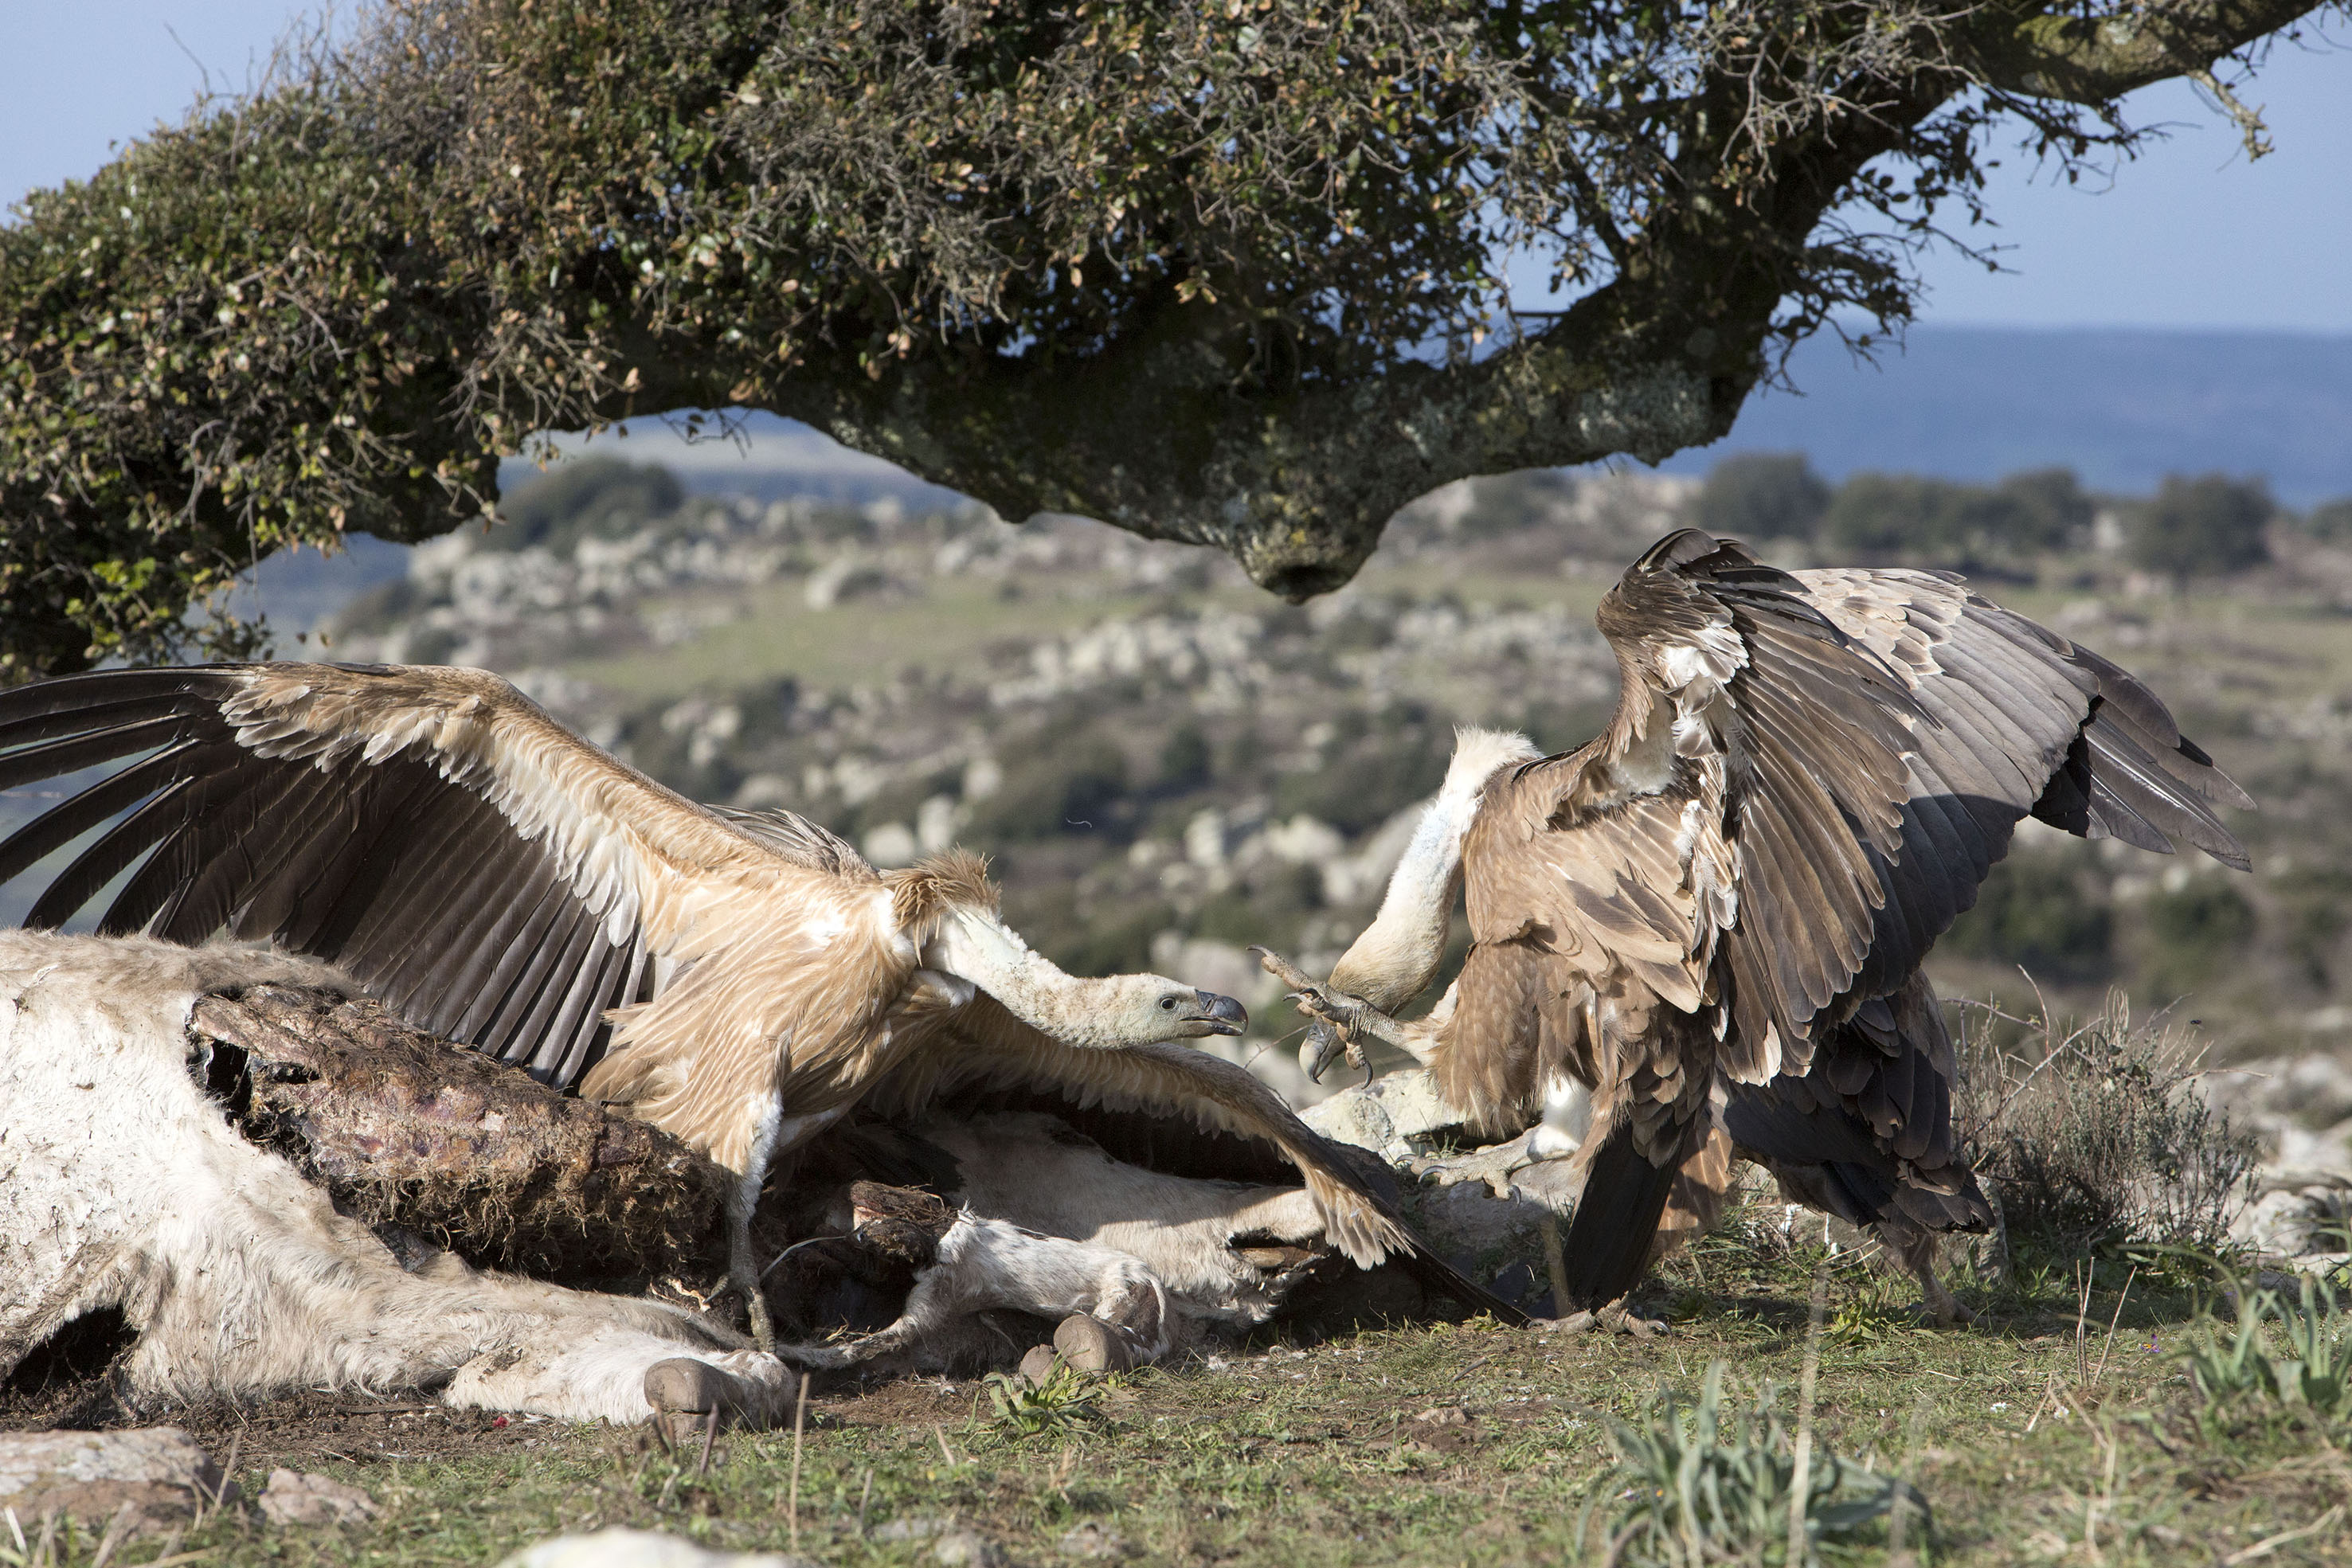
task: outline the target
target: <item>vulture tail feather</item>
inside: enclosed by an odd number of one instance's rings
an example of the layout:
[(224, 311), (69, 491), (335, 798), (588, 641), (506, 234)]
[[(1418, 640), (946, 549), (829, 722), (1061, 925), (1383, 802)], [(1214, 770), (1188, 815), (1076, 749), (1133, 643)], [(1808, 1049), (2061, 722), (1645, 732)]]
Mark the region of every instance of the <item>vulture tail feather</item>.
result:
[(1570, 1301), (1555, 1305), (1563, 1313), (1571, 1309), (1595, 1311), (1625, 1296), (1639, 1283), (1648, 1268), (1653, 1243), (1678, 1175), (1679, 1162), (1659, 1167), (1636, 1146), (1633, 1119), (1621, 1117), (1591, 1160), (1585, 1186), (1562, 1246)]

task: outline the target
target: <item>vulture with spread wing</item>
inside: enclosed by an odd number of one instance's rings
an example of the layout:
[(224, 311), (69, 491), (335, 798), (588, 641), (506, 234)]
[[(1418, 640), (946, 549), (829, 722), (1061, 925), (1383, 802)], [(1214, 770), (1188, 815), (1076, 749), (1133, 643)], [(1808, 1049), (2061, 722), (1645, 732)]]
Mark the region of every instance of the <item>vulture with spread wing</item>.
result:
[(953, 852), (910, 870), (880, 873), (829, 831), (787, 812), (743, 813), (691, 803), (573, 736), (502, 679), (471, 669), (260, 664), (84, 674), (0, 692), (0, 789), (123, 763), (0, 842), (0, 883), (96, 832), (35, 902), (26, 924), (55, 927), (120, 882), (97, 927), (194, 944), (223, 932), (330, 959), (417, 1028), (482, 1049), (548, 1082), (629, 1106), (739, 1175), (729, 1207), (730, 1270), (763, 1344), (771, 1338), (750, 1249), (748, 1225), (766, 1173), (887, 1079), (902, 1103), (940, 1085), (982, 1083), (1050, 1088), (1082, 1103), (1184, 1115), (1274, 1151), (1299, 1171), (1339, 1250), (1366, 1267), (1393, 1255), (1465, 1301), (1492, 1301), (1423, 1251), (1360, 1174), (1249, 1072), (1171, 1040), (1240, 1033), (1247, 1016), (1236, 1001), (1150, 974), (1077, 979), (1032, 951), (1004, 925), (979, 860)]
[[(1572, 1082), (1590, 1093), (1587, 1179), (1566, 1247), (1570, 1293), (1587, 1308), (1617, 1299), (1640, 1280), (1677, 1184), (1683, 1219), (1721, 1199), (1732, 1145), (1774, 1169), (1793, 1198), (1881, 1230), (1946, 1312), (1952, 1302), (1927, 1262), (1934, 1232), (1983, 1228), (1991, 1216), (1951, 1129), (1952, 1048), (1919, 964), (1976, 892), (2023, 817), (2166, 853), (2184, 841), (2242, 871), (2247, 859), (2215, 807), (2252, 805), (2139, 682), (2105, 658), (1982, 598), (1952, 575), (1910, 570), (1778, 570), (1734, 542), (1684, 529), (1653, 546), (1602, 600), (1596, 619), (1621, 667), (1621, 701), (1606, 732), (1576, 751), (1541, 758), (1523, 737), (1468, 730), (1374, 921), (1318, 986), (1268, 955), (1318, 1022), (1317, 1067), (1369, 1031), (1428, 1061), (1442, 1091), (1473, 1124), (1497, 1133), (1527, 1128), (1540, 1157), (1544, 1103)], [(1425, 1019), (1403, 1025), (1388, 1017), (1434, 977), (1458, 889), (1475, 941), (1457, 984)]]

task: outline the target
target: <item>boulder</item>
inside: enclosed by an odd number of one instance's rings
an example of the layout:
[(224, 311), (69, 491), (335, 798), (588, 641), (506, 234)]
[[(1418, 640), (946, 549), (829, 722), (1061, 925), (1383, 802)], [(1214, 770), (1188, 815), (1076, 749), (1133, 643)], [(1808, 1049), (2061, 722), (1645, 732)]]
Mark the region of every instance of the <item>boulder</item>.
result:
[(202, 1510), (236, 1500), (237, 1490), (187, 1433), (174, 1427), (124, 1430), (0, 1434), (0, 1509), (11, 1510), (21, 1523), (56, 1513), (93, 1525), (105, 1525), (128, 1509), (133, 1531), (154, 1530), (186, 1521)]

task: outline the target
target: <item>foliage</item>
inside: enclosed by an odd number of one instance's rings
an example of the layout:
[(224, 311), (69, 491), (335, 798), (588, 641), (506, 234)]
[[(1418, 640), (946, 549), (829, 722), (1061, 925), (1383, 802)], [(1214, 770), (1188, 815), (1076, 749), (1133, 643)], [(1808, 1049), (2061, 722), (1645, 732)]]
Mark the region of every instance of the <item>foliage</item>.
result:
[(1021, 1374), (991, 1373), (982, 1384), (998, 1420), (1024, 1437), (1062, 1433), (1066, 1428), (1101, 1419), (1102, 1381), (1081, 1373), (1057, 1358), (1044, 1383), (1034, 1383)]
[[(659, 411), (754, 406), (803, 419), (1016, 515), (1068, 510), (1234, 551), (1261, 584), (1297, 598), (1345, 581), (1402, 502), (1454, 476), (1667, 452), (1721, 434), (1777, 352), (1844, 309), (1899, 327), (1914, 298), (1905, 257), (1953, 206), (1972, 217), (1995, 129), (2014, 125), (2066, 166), (2133, 140), (2114, 102), (2147, 81), (2194, 72), (2303, 15), (2311, 0), (1942, 8), (1900, 0), (1630, 6), (1430, 0), (950, 6), (861, 0), (409, 0), (377, 9), (348, 46), (298, 41), (254, 96), (205, 103), (86, 181), (31, 195), (0, 249), (0, 679), (257, 640), (221, 613), (193, 632), (184, 618), (260, 555), (361, 529), (403, 539), (449, 530), (493, 506), (498, 460), (544, 433)], [(1534, 254), (1575, 301), (1560, 315), (1511, 313), (1504, 260)]]
[(2139, 566), (2179, 579), (2243, 570), (2269, 559), (2264, 531), (2277, 510), (2261, 479), (2234, 480), (2218, 473), (2190, 478), (2168, 475), (2154, 499), (2140, 507), (2130, 535), (2131, 556)]
[(2328, 501), (2313, 508), (2305, 518), (2305, 528), (2314, 538), (2326, 543), (2341, 545), (2352, 542), (2352, 496)]
[(2062, 852), (2016, 852), (1996, 864), (1979, 890), (1975, 907), (1962, 914), (1941, 941), (1945, 951), (2015, 965), (2063, 982), (2104, 979), (2112, 967), (2113, 911), (2092, 889), (2084, 853), (2071, 849)]
[(577, 456), (517, 489), (500, 509), (505, 526), (489, 531), (487, 547), (511, 549), (538, 547), (562, 550), (582, 538), (629, 531), (677, 511), (686, 496), (675, 476), (659, 463), (638, 465), (604, 455)]
[(1756, 454), (1732, 455), (1714, 464), (1692, 507), (1692, 524), (1711, 533), (1749, 539), (1811, 538), (1831, 504), (1832, 492), (1802, 453)]
[(976, 837), (991, 841), (1022, 841), (1050, 838), (1068, 831), (1105, 830), (1113, 826), (1112, 812), (1127, 795), (1129, 781), (1128, 758), (1116, 745), (1099, 735), (1083, 734), (1070, 740), (1042, 745), (1028, 758), (1008, 768), (996, 791), (974, 803), (970, 827)]
[(1839, 557), (1866, 560), (1926, 559), (1959, 565), (1981, 565), (2015, 559), (2063, 546), (2090, 523), (2091, 507), (2070, 469), (2041, 469), (2015, 474), (1990, 488), (1906, 475), (1855, 473), (1837, 491), (1822, 521), (1821, 538)]
[(2151, 894), (2145, 905), (2147, 927), (2156, 949), (2153, 977), (2159, 983), (2185, 989), (2202, 984), (2226, 970), (2252, 940), (2257, 924), (2256, 913), (2246, 896), (2230, 883), (2215, 877), (2199, 875), (2177, 888)]
[(2134, 1023), (2126, 998), (2113, 992), (2103, 1013), (2066, 1030), (2043, 1014), (2021, 1039), (2004, 1041), (1995, 1024), (2012, 1021), (1990, 1014), (1974, 1017), (1961, 1040), (1961, 1086), (1955, 1097), (1955, 1124), (1975, 1168), (1996, 1187), (2012, 1246), (2064, 1257), (2091, 1247), (2156, 1246), (2218, 1252), (2227, 1248), (2230, 1225), (2249, 1200), (2257, 1155), (2251, 1138), (2209, 1105), (2195, 1082), (2203, 1047), (2180, 1027)]
[[(1727, 1363), (1709, 1362), (1696, 1405), (1685, 1416), (1671, 1390), (1661, 1390), (1662, 1410), (1640, 1426), (1612, 1417), (1609, 1427), (1619, 1466), (1611, 1490), (1623, 1489), (1623, 1500), (1610, 1531), (1610, 1561), (1671, 1568), (1700, 1568), (1722, 1563), (1786, 1563), (1797, 1468), (1793, 1446), (1780, 1425), (1770, 1389), (1726, 1429), (1722, 1385)], [(1824, 1544), (1852, 1544), (1862, 1531), (1903, 1508), (1924, 1528), (1930, 1524), (1926, 1501), (1908, 1483), (1835, 1455), (1818, 1444), (1810, 1454), (1803, 1505), (1809, 1563)]]
[[(2200, 1417), (2210, 1429), (2252, 1408), (2280, 1409), (2298, 1406), (2325, 1421), (2341, 1421), (2352, 1416), (2352, 1344), (2347, 1344), (2347, 1322), (2333, 1285), (2306, 1275), (2300, 1280), (2298, 1301), (2264, 1289), (2239, 1288), (2237, 1322), (2227, 1332), (2208, 1317), (2180, 1355), (2202, 1403)], [(2273, 1335), (2283, 1343), (2284, 1354), (2272, 1354)]]

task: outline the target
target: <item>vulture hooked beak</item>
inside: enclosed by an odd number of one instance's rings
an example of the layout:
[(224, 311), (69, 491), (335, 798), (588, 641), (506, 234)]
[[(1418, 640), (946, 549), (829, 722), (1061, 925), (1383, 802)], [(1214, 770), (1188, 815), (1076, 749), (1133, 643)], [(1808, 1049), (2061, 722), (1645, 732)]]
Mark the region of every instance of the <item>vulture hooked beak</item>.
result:
[(1244, 1032), (1249, 1020), (1245, 1008), (1234, 998), (1222, 994), (1195, 990), (1200, 1010), (1194, 1020), (1206, 1024), (1205, 1033), (1223, 1036), (1238, 1036)]

